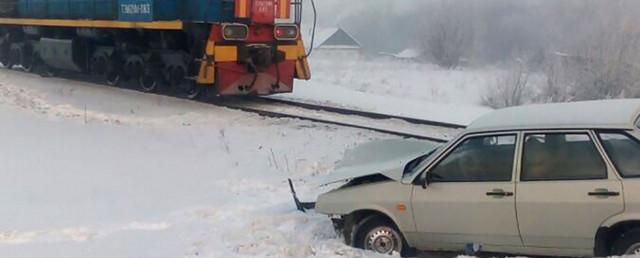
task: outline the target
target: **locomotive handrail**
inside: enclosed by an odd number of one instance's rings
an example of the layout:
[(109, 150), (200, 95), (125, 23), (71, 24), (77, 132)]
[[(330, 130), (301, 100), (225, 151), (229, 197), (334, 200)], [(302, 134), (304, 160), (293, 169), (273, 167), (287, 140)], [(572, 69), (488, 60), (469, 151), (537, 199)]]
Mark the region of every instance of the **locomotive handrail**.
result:
[(317, 11), (314, 0), (310, 0), (311, 2), (313, 13), (313, 26), (311, 38), (310, 47), (308, 52), (305, 56), (305, 58), (307, 58), (313, 53), (315, 41), (315, 37), (317, 22)]

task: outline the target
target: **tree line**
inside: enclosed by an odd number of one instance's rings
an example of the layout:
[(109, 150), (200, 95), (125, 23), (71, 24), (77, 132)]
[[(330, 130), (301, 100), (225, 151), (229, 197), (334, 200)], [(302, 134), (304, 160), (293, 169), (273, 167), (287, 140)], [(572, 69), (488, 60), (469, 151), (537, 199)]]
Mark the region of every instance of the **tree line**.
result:
[[(634, 0), (525, 0), (521, 1), (503, 0), (439, 0), (428, 5), (416, 40), (424, 51), (426, 60), (448, 69), (455, 69), (461, 66), (504, 66), (507, 71), (496, 82), (484, 98), (485, 104), (495, 107), (513, 106), (533, 102), (561, 102), (565, 101), (640, 97), (640, 19), (636, 18), (640, 10), (640, 1)], [(546, 79), (544, 85), (530, 86), (529, 79), (532, 74), (542, 74)]]

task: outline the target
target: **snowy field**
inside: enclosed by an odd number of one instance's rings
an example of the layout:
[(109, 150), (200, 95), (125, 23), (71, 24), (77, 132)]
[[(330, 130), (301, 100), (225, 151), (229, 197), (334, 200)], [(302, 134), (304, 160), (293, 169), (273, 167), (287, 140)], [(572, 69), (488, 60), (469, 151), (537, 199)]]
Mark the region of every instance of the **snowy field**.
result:
[(462, 125), (468, 125), (476, 118), (492, 110), (481, 105), (485, 90), (496, 82), (503, 70), (488, 68), (481, 69), (447, 70), (431, 64), (424, 64), (388, 58), (368, 58), (340, 53), (328, 53), (324, 50), (316, 52), (310, 57), (313, 80), (298, 82), (294, 93), (275, 96), (281, 98), (318, 104), (339, 106), (380, 113)]
[(359, 144), (391, 137), (367, 131), (318, 124), (298, 120), (265, 118), (252, 114), (171, 98), (58, 79), (43, 79), (37, 76), (11, 71), (0, 71), (0, 140), (4, 147), (0, 149), (0, 199), (3, 206), (0, 216), (0, 257), (66, 258), (83, 257), (312, 257), (376, 257), (371, 254), (345, 246), (333, 231), (328, 219), (321, 215), (295, 212), (285, 179), (294, 178), (304, 199), (313, 199), (323, 190), (308, 182), (330, 170), (346, 150)]

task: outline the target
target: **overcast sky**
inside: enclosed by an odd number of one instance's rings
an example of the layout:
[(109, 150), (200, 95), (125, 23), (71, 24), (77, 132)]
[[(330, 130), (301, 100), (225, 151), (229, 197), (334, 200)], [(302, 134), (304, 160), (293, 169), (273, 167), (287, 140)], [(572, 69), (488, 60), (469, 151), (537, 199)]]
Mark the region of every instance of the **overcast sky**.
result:
[[(324, 26), (334, 26), (339, 25), (340, 22), (363, 13), (373, 12), (383, 12), (391, 15), (395, 15), (410, 11), (420, 6), (424, 6), (431, 1), (425, 0), (315, 0), (317, 8), (318, 8), (319, 20)], [(310, 0), (304, 0), (307, 6), (304, 8), (310, 11)], [(385, 17), (369, 17), (372, 19), (381, 19)], [(312, 17), (306, 16), (310, 19)]]

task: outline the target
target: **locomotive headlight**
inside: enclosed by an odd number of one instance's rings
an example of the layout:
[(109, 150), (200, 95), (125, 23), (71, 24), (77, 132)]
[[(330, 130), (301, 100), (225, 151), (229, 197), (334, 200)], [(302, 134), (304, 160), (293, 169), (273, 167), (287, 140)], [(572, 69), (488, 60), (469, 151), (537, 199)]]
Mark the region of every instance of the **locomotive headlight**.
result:
[(292, 24), (288, 24), (286, 25), (276, 25), (274, 31), (274, 35), (277, 40), (295, 40), (298, 38), (299, 34), (299, 30), (297, 25)]
[(223, 27), (222, 31), (223, 37), (225, 40), (234, 40), (238, 41), (245, 40), (248, 38), (249, 30), (248, 26), (244, 24), (224, 24)]

